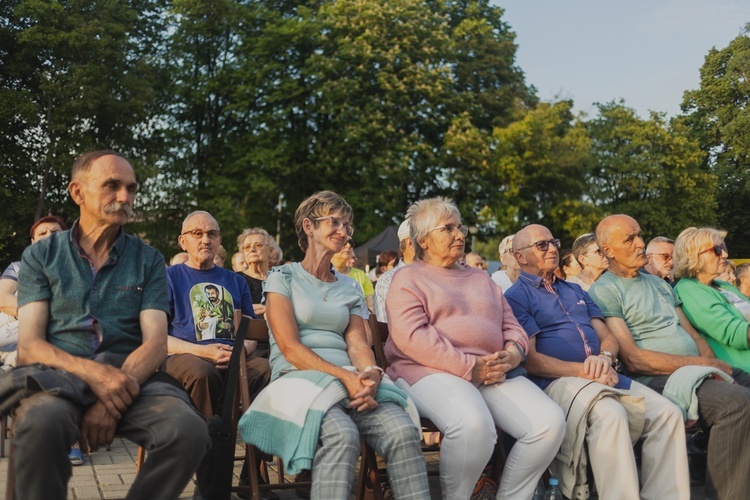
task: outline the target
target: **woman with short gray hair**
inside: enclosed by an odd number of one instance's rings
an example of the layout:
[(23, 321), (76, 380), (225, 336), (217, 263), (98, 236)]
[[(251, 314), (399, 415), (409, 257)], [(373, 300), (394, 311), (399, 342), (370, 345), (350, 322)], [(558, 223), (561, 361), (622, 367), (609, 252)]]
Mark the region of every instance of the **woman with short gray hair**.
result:
[(269, 259), (270, 251), (275, 243), (273, 239), (267, 231), (261, 228), (255, 228), (245, 229), (238, 237), (238, 243), (239, 251), (243, 253), (247, 268), (240, 273), (246, 280), (250, 289), (253, 303), (254, 313), (258, 316), (262, 316), (265, 312), (265, 307), (262, 303), (263, 287), (263, 283), (267, 278), (269, 267)]
[(496, 425), (517, 440), (508, 456), (496, 498), (531, 498), (539, 479), (557, 452), (564, 435), (564, 417), (561, 409), (534, 384), (519, 374), (518, 367), (525, 358), (528, 347), (528, 337), (515, 318), (500, 289), (484, 271), (458, 264), (463, 257), (467, 228), (462, 224), (459, 211), (451, 200), (439, 197), (416, 202), (407, 213), (410, 223), (410, 233), (417, 257), (415, 261), (395, 274), (386, 299), (386, 307), (390, 334), (384, 350), (389, 364), (387, 374), (414, 400), (421, 416), (429, 418), (445, 436), (441, 443), (440, 470), (442, 498), (447, 500), (468, 499), (492, 452), (497, 438)]

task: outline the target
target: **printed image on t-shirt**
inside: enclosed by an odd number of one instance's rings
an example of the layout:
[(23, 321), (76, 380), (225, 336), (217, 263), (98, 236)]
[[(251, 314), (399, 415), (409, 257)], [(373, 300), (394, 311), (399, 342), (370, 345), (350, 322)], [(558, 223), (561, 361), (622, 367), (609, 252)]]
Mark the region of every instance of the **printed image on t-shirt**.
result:
[(203, 282), (193, 286), (190, 291), (190, 296), (197, 341), (215, 339), (234, 339), (234, 302), (232, 296), (226, 288), (216, 284)]

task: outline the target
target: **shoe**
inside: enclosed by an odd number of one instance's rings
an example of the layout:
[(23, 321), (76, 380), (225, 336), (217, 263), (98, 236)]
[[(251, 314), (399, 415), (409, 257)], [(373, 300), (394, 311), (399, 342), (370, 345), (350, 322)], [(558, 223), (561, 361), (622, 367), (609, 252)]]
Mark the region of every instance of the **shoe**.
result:
[(78, 443), (75, 443), (71, 448), (68, 454), (68, 458), (73, 466), (79, 466), (84, 464), (84, 459)]
[[(310, 482), (312, 478), (311, 470), (304, 469), (294, 477), (294, 482)], [(309, 499), (311, 494), (311, 486), (305, 485), (295, 488), (295, 493), (300, 497), (305, 499)]]

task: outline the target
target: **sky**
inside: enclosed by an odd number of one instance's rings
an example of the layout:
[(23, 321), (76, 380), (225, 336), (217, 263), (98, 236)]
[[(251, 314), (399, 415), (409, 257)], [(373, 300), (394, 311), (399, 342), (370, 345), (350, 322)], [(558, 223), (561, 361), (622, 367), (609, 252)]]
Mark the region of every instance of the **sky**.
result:
[(506, 9), (503, 18), (517, 35), (517, 65), (525, 72), (526, 83), (535, 86), (541, 100), (573, 99), (576, 110), (595, 115), (593, 103), (624, 99), (625, 105), (635, 109), (641, 117), (647, 118), (650, 111), (664, 112), (670, 117), (680, 114), (683, 92), (699, 88), (699, 71), (711, 47), (721, 49), (740, 34), (741, 28), (750, 21), (750, 0), (491, 0), (492, 4)]

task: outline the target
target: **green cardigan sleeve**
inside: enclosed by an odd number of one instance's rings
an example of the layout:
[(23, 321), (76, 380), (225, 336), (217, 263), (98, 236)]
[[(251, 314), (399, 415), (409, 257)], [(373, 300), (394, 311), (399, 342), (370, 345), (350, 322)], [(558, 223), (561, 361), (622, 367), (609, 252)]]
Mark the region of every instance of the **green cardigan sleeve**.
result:
[(748, 349), (748, 329), (749, 325), (739, 310), (728, 302), (720, 292), (692, 278), (682, 278), (676, 286), (675, 291), (683, 302), (682, 307), (685, 314), (693, 326), (705, 335), (710, 337), (723, 344), (742, 350)]

